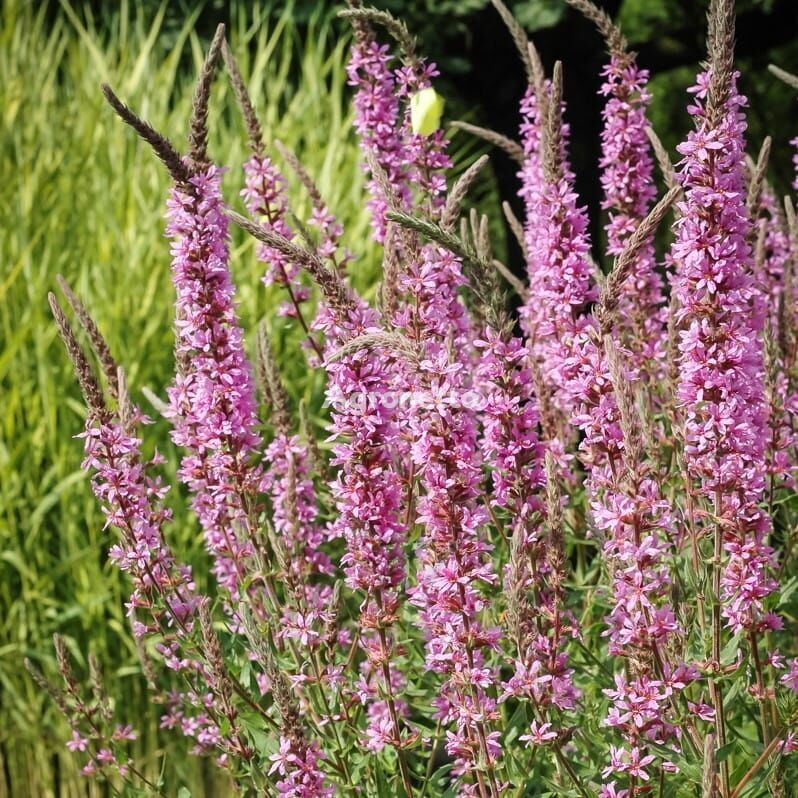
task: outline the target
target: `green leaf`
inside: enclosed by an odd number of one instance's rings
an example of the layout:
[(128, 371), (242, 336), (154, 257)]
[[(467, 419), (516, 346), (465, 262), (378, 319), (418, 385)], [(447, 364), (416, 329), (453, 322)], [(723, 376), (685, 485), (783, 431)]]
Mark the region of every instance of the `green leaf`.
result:
[(732, 742), (725, 745), (721, 747), (716, 750), (716, 761), (719, 763), (726, 761), (731, 755), (737, 747), (736, 743)]
[(560, 0), (526, 0), (513, 7), (513, 13), (522, 26), (529, 31), (534, 31), (552, 27), (559, 23), (564, 14), (565, 4)]

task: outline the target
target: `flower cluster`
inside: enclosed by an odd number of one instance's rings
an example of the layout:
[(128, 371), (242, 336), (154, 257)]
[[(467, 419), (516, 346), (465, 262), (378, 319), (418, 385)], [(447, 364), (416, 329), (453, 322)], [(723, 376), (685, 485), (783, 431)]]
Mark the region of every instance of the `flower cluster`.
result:
[(167, 234), (172, 238), (173, 280), (177, 292), (176, 323), (178, 372), (169, 393), (174, 443), (187, 449), (179, 474), (193, 494), (193, 505), (206, 536), (206, 545), (214, 557), (214, 573), (220, 585), (236, 600), (246, 592), (254, 570), (254, 547), (249, 532), (263, 470), (251, 460), (260, 443), (251, 370), (244, 351), (242, 331), (236, 315), (228, 261), (228, 222), (221, 202), (221, 170), (212, 166), (193, 175), (188, 186), (176, 186), (169, 200)]
[[(286, 218), (288, 204), (285, 192), (285, 180), (269, 156), (254, 154), (244, 164), (245, 186), (241, 193), (249, 213), (268, 229), (288, 238), (294, 237)], [(268, 266), (263, 280), (266, 285), (276, 284), (285, 286), (291, 300), (281, 306), (281, 314), (290, 317), (297, 317), (301, 303), (308, 299), (309, 292), (299, 279), (301, 268), (283, 253), (265, 243), (258, 243), (257, 258)]]
[(691, 91), (696, 101), (688, 108), (697, 125), (678, 149), (683, 158), (679, 175), (686, 191), (672, 252), (677, 269), (674, 287), (678, 297), (681, 331), (679, 396), (685, 419), (685, 457), (691, 478), (699, 480), (701, 492), (711, 504), (729, 559), (723, 575), (724, 615), (733, 629), (778, 629), (780, 620), (764, 607), (764, 600), (778, 587), (769, 572), (775, 556), (766, 539), (771, 523), (758, 504), (764, 492), (764, 452), (767, 434), (767, 408), (765, 402), (761, 303), (757, 302), (750, 243), (750, 223), (745, 202), (744, 99), (736, 92), (737, 72), (731, 76), (727, 97), (712, 119), (707, 111), (711, 74), (704, 71)]
[[(368, 157), (372, 158), (384, 173), (395, 197), (403, 205), (409, 205), (411, 193), (402, 130), (398, 123), (400, 108), (396, 77), (390, 65), (392, 58), (388, 46), (379, 44), (372, 36), (361, 32), (352, 51), (347, 70), (350, 85), (355, 86), (355, 128), (359, 135), (361, 147)], [(372, 223), (377, 241), (384, 241), (386, 228), (385, 214), (392, 198), (386, 197), (378, 178), (372, 174), (368, 185), (370, 197), (367, 204), (372, 214)], [(367, 162), (364, 168), (371, 170)]]
[[(694, 128), (679, 147), (678, 184), (658, 202), (648, 131), (649, 75), (623, 47), (621, 34), (589, 0), (569, 0), (599, 24), (611, 48), (601, 93), (606, 98), (600, 163), (607, 248), (594, 262), (587, 216), (569, 159), (561, 65), (548, 78), (518, 25), (510, 23), (532, 82), (521, 103), (521, 145), (482, 131), (519, 159), (523, 223), (511, 225), (523, 243), (528, 286), (494, 258), (488, 219), (471, 210), (456, 233), (476, 167), (448, 186), (452, 155), (435, 106), (421, 125), (415, 115), (438, 69), (421, 58), (402, 23), (353, 2), (354, 44), (348, 67), (375, 238), (384, 250), (382, 283), (375, 304), (350, 287), (342, 226), (295, 155), (276, 145), (312, 201), (308, 220), (289, 212), (289, 185), (267, 152), (232, 54), (218, 33), (201, 74), (186, 159), (107, 90), (113, 108), (151, 143), (174, 177), (167, 222), (175, 289), (176, 375), (165, 411), (182, 458), (178, 475), (187, 487), (213, 563), (206, 596), (166, 543), (166, 493), (135, 429), (148, 420), (133, 406), (97, 327), (74, 297), (69, 298), (106, 377), (99, 381), (53, 297), (53, 309), (90, 410), (84, 433), (85, 467), (108, 520), (121, 534), (108, 556), (131, 580), (130, 614), (145, 670), (162, 708), (161, 727), (181, 731), (196, 754), (213, 754), (242, 793), (318, 798), (341, 794), (503, 796), (536, 789), (604, 798), (642, 798), (652, 792), (741, 796), (755, 775), (776, 796), (795, 769), (798, 675), (794, 636), (783, 627), (796, 615), (788, 580), (794, 569), (797, 370), (790, 203), (782, 214), (769, 183), (746, 172), (744, 107), (732, 65), (731, 0), (713, 1), (709, 66), (691, 90)], [(260, 412), (234, 301), (227, 230), (230, 220), (257, 239), (267, 290), (289, 301), (283, 313), (301, 326), (312, 354), (292, 366), (308, 375), (301, 391), (285, 390), (262, 325), (257, 370), (266, 412)], [(73, 729), (67, 748), (88, 757), (87, 774), (153, 786), (124, 749), (136, 733), (115, 722), (91, 672), (92, 701), (83, 698), (59, 642), (58, 658), (66, 692), (51, 691)], [(244, 168), (246, 218), (224, 205), (220, 169), (206, 158), (209, 81), (222, 51), (255, 149)], [(679, 195), (666, 271), (658, 266), (653, 238)], [(517, 318), (503, 300), (501, 277), (522, 295)], [(379, 37), (377, 25), (398, 39), (401, 63)], [(310, 410), (299, 424), (291, 416), (295, 392)]]
[[(608, 210), (609, 218), (606, 226), (608, 254), (614, 258), (621, 254), (627, 241), (647, 214), (656, 191), (653, 175), (653, 161), (646, 131), (649, 125), (645, 111), (652, 97), (647, 90), (648, 72), (638, 68), (633, 56), (615, 53), (602, 72), (605, 79), (600, 91), (608, 99), (603, 109), (602, 152), (600, 162), (603, 196), (602, 207)], [(621, 298), (622, 342), (633, 352), (633, 364), (651, 378), (660, 378), (664, 372), (662, 368), (666, 355), (666, 332), (663, 281), (657, 269), (653, 241), (649, 239), (640, 250), (635, 262), (634, 274), (625, 282)]]

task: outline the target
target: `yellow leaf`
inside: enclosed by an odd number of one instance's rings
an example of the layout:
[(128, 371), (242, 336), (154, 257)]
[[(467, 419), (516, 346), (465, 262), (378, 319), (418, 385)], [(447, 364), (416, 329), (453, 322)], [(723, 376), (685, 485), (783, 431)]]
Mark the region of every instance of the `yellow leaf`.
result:
[(411, 125), (413, 133), (428, 136), (432, 134), (439, 128), (445, 100), (430, 87), (421, 90), (413, 95), (410, 102), (411, 108)]

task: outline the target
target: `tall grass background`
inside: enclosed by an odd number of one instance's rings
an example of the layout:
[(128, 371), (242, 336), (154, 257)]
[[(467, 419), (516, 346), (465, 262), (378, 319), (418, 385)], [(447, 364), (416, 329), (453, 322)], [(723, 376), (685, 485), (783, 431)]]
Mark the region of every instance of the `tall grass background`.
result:
[[(136, 746), (152, 766), (161, 745), (155, 710), (150, 711), (123, 605), (129, 588), (105, 557), (112, 533), (106, 530), (79, 468), (81, 445), (71, 437), (82, 428), (83, 407), (49, 315), (46, 296), (61, 272), (89, 305), (136, 390), (145, 384), (161, 394), (172, 372), (171, 304), (173, 296), (162, 219), (168, 179), (153, 157), (110, 112), (99, 91), (100, 81), (109, 81), (129, 103), (181, 145), (185, 137), (193, 81), (205, 47), (194, 31), (195, 13), (177, 29), (165, 28), (166, 3), (152, 19), (122, 3), (100, 33), (90, 16), (67, 5), (55, 10), (14, 1), (4, 4), (0, 42), (0, 106), (4, 118), (0, 158), (0, 263), (0, 425), (0, 748), (3, 768), (0, 790), (13, 797), (102, 793), (76, 776), (74, 759), (63, 747), (65, 732), (48, 699), (28, 680), (20, 664), (26, 655), (52, 673), (51, 634), (63, 634), (80, 662), (91, 648), (102, 659), (120, 720), (134, 723), (143, 734)], [(351, 120), (344, 95), (346, 39), (334, 37), (329, 18), (314, 18), (301, 39), (293, 28), (289, 11), (276, 18), (264, 6), (240, 3), (233, 8), (230, 36), (250, 85), (269, 139), (279, 138), (298, 153), (354, 239), (368, 240), (368, 221), (362, 211), (357, 145), (350, 134)], [(225, 84), (219, 80), (215, 92), (211, 150), (217, 161), (231, 165), (227, 178), (230, 197), (235, 201), (247, 141)], [(247, 245), (236, 240), (235, 272), (242, 323), (251, 331), (262, 317), (273, 317), (278, 298), (260, 283), (261, 268)], [(203, 573), (203, 552), (196, 525), (173, 501), (177, 515), (170, 528), (172, 544)], [(196, 761), (179, 754), (179, 741), (169, 759), (169, 785), (186, 784), (196, 795), (210, 790)], [(315, 385), (304, 377), (296, 356), (283, 358), (289, 384), (311, 400)], [(272, 326), (280, 351), (300, 351), (292, 325), (275, 321)], [(160, 423), (154, 437), (168, 449), (166, 431)], [(308, 205), (301, 192), (293, 192), (299, 213)], [(361, 268), (357, 280), (368, 283), (371, 277)]]
[[(51, 634), (62, 634), (80, 664), (91, 650), (101, 659), (119, 721), (133, 723), (140, 733), (135, 752), (151, 774), (164, 762), (169, 795), (184, 787), (194, 796), (227, 794), (210, 764), (186, 755), (182, 740), (158, 732), (158, 708), (150, 705), (124, 610), (129, 586), (105, 557), (114, 532), (106, 530), (80, 467), (81, 444), (72, 437), (82, 429), (83, 406), (49, 314), (46, 297), (61, 272), (89, 306), (128, 377), (137, 400), (149, 410), (139, 391), (145, 385), (161, 395), (173, 372), (171, 321), (172, 290), (162, 218), (169, 179), (148, 150), (111, 114), (98, 89), (107, 80), (129, 104), (181, 146), (185, 139), (192, 87), (206, 45), (195, 31), (199, 10), (176, 22), (167, 2), (149, 14), (133, 3), (110, 4), (100, 25), (85, 8), (8, 0), (0, 5), (0, 346), (0, 797), (110, 795), (109, 788), (83, 779), (63, 742), (68, 734), (50, 701), (28, 678), (21, 664), (27, 656), (49, 674), (55, 672)], [(279, 14), (265, 4), (232, 2), (228, 35), (250, 87), (268, 140), (280, 139), (298, 154), (347, 231), (346, 241), (359, 256), (352, 266), (352, 282), (368, 295), (374, 288), (378, 269), (371, 246), (344, 70), (348, 44), (346, 27), (320, 11), (298, 30), (288, 7)], [(320, 425), (321, 382), (304, 366), (297, 327), (275, 315), (281, 297), (260, 283), (261, 269), (248, 242), (234, 236), (233, 266), (243, 326), (251, 333), (261, 319), (268, 318), (286, 382), (296, 401), (305, 400)], [(210, 152), (216, 161), (231, 166), (226, 179), (229, 200), (237, 206), (246, 138), (229, 89), (221, 79), (213, 90)], [(169, 541), (204, 581), (205, 557), (195, 521), (186, 514), (181, 501), (172, 501), (175, 511)], [(298, 181), (290, 181), (293, 206), (301, 219), (310, 209)], [(147, 438), (173, 456), (164, 422), (158, 422)], [(473, 145), (462, 142), (456, 161), (465, 166), (474, 156)], [(483, 200), (492, 194), (490, 180), (482, 187)]]

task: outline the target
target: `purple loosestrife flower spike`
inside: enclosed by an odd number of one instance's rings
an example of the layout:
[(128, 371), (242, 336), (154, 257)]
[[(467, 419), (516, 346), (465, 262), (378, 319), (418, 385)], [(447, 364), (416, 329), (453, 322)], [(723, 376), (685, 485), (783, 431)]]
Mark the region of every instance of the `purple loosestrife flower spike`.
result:
[[(285, 180), (271, 158), (265, 154), (262, 130), (252, 102), (234, 56), (227, 43), (223, 42), (222, 53), (238, 103), (246, 124), (252, 156), (244, 163), (245, 186), (241, 193), (249, 213), (264, 229), (277, 234), (289, 241), (294, 238), (294, 232), (287, 222), (288, 208)], [(256, 249), (257, 258), (267, 266), (263, 281), (265, 285), (276, 284), (285, 286), (291, 300), (280, 307), (281, 315), (298, 318), (305, 325), (300, 305), (309, 298), (309, 291), (299, 278), (303, 266), (290, 258), (287, 253), (264, 242), (259, 242)]]
[[(355, 129), (359, 136), (361, 148), (367, 158), (363, 168), (368, 171), (368, 162), (371, 158), (383, 171), (396, 199), (403, 208), (409, 207), (411, 200), (409, 176), (401, 128), (399, 93), (395, 75), (390, 66), (391, 58), (388, 45), (380, 45), (366, 26), (356, 25), (355, 41), (347, 68), (349, 84), (355, 87)], [(384, 241), (386, 230), (385, 214), (392, 203), (393, 198), (386, 195), (379, 180), (372, 174), (367, 185), (371, 197), (367, 204), (372, 214), (372, 223), (375, 239), (380, 242)]]
[(235, 599), (241, 598), (254, 568), (251, 517), (262, 477), (261, 468), (252, 462), (260, 443), (251, 370), (244, 352), (242, 332), (236, 315), (228, 259), (228, 222), (221, 195), (221, 169), (211, 166), (191, 176), (186, 187), (175, 186), (169, 200), (167, 233), (172, 239), (172, 272), (176, 290), (177, 354), (185, 356), (187, 371), (178, 374), (169, 392), (174, 442), (188, 450), (181, 463), (180, 476), (194, 494), (193, 504), (205, 533), (208, 550), (214, 555), (214, 572), (220, 584)]
[(524, 116), (522, 135), (528, 159), (521, 174), (525, 202), (529, 282), (529, 299), (520, 312), (530, 352), (552, 384), (552, 404), (567, 417), (571, 408), (565, 389), (563, 365), (573, 338), (585, 328), (584, 308), (597, 297), (597, 290), (592, 283), (586, 209), (578, 204), (578, 198), (573, 188), (574, 176), (567, 163), (566, 152), (567, 127), (561, 121), (561, 82), (557, 77), (560, 73), (557, 66), (555, 78), (547, 90), (548, 96), (543, 105), (546, 113), (541, 114), (540, 98), (528, 91), (521, 109)]
[(764, 491), (764, 455), (767, 415), (764, 399), (763, 316), (753, 275), (750, 222), (745, 204), (744, 113), (745, 99), (736, 91), (737, 73), (726, 75), (730, 88), (709, 93), (717, 83), (711, 72), (702, 72), (691, 91), (696, 101), (688, 108), (696, 127), (678, 148), (683, 157), (679, 174), (686, 193), (671, 254), (677, 267), (674, 289), (679, 297), (681, 326), (679, 398), (685, 418), (685, 457), (690, 477), (698, 481), (701, 492), (714, 507), (728, 559), (722, 581), (723, 613), (733, 630), (778, 628), (781, 622), (763, 607), (765, 599), (777, 586), (769, 572), (775, 556), (766, 541), (770, 522), (757, 505)]
[[(406, 574), (404, 546), (407, 530), (404, 519), (403, 465), (400, 453), (405, 448), (401, 441), (396, 403), (392, 401), (402, 389), (402, 361), (381, 350), (361, 348), (327, 359), (328, 384), (326, 395), (331, 408), (332, 432), (334, 439), (332, 465), (342, 468), (331, 488), (338, 512), (330, 531), (331, 536), (344, 538), (347, 548), (342, 561), (348, 586), (365, 596), (360, 610), (361, 642), (377, 674), (390, 664), (391, 636), (381, 637), (379, 630), (389, 630), (396, 619)], [(326, 334), (328, 353), (333, 354), (349, 341), (381, 330), (378, 314), (361, 300), (344, 315), (327, 306), (321, 307), (314, 326)], [(377, 694), (369, 689), (360, 693), (372, 721), (369, 725), (370, 747), (378, 750), (388, 742), (397, 743), (398, 729), (392, 728), (387, 736), (381, 735), (379, 719), (390, 710), (384, 701), (373, 703)], [(382, 685), (393, 688), (392, 677)]]
[[(655, 194), (653, 158), (647, 132), (648, 124), (646, 109), (651, 97), (647, 90), (648, 72), (637, 67), (634, 55), (624, 52), (613, 52), (610, 61), (603, 70), (605, 81), (600, 91), (608, 98), (603, 112), (604, 126), (602, 133), (601, 182), (604, 194), (602, 207), (610, 212), (606, 228), (609, 256), (616, 257), (621, 254), (627, 241), (648, 212)], [(639, 250), (631, 276), (625, 282), (620, 301), (620, 339), (633, 353), (632, 365), (650, 379), (661, 379), (666, 354), (667, 310), (663, 293), (663, 281), (656, 267), (653, 236)]]
[(259, 331), (259, 359), (270, 396), (276, 433), (265, 453), (266, 466), (262, 487), (271, 500), (271, 520), (281, 548), (287, 555), (282, 575), (294, 600), (286, 603), (279, 632), (280, 637), (299, 640), (304, 645), (312, 649), (323, 641), (322, 630), (328, 619), (328, 608), (332, 592), (329, 586), (316, 583), (313, 578), (321, 574), (333, 576), (335, 569), (328, 555), (321, 551), (321, 545), (329, 539), (329, 529), (319, 523), (316, 492), (312, 477), (312, 458), (310, 447), (297, 435), (291, 434), (288, 413), (288, 401), (272, 356), (264, 324)]
[[(278, 234), (288, 240), (294, 239), (294, 231), (287, 222), (288, 206), (285, 181), (270, 156), (254, 154), (244, 163), (245, 187), (241, 193), (248, 211), (265, 229)], [(309, 298), (308, 288), (299, 279), (302, 269), (301, 264), (294, 261), (284, 252), (263, 242), (259, 242), (256, 250), (257, 258), (267, 266), (263, 281), (265, 285), (275, 284), (284, 286), (289, 293), (291, 301), (284, 304), (280, 310), (281, 316), (296, 317), (301, 313), (299, 306)]]
[[(474, 393), (468, 364), (471, 357), (473, 334), (471, 322), (457, 292), (464, 283), (461, 263), (453, 253), (433, 244), (423, 246), (419, 259), (408, 262), (398, 281), (407, 298), (393, 320), (421, 352), (420, 362), (410, 377), (411, 404), (406, 415), (412, 458), (420, 486), (416, 520), (425, 528), (417, 552), (417, 584), (411, 593), (411, 601), (419, 610), (419, 620), (426, 637), (427, 667), (443, 676), (440, 698), (436, 702), (438, 718), (447, 729), (447, 752), (457, 760), (456, 774), (475, 779), (482, 794), (497, 795), (500, 790), (495, 770), (501, 755), (499, 733), (490, 729), (498, 715), (492, 689), (497, 683), (497, 674), (487, 658), (497, 646), (498, 630), (483, 628), (480, 617), (486, 604), (479, 584), (494, 584), (496, 579), (489, 557), (490, 547), (485, 530), (486, 510), (478, 501), (481, 491), (480, 459), (476, 409), (466, 402)], [(487, 763), (487, 779), (478, 763)]]
[[(673, 522), (668, 502), (663, 499), (657, 480), (644, 463), (634, 400), (629, 394), (632, 374), (624, 367), (610, 335), (602, 336), (596, 318), (585, 316), (580, 330), (564, 340), (562, 371), (565, 392), (574, 411), (571, 421), (583, 434), (578, 448), (587, 473), (586, 488), (594, 524), (606, 535), (603, 550), (612, 574), (612, 608), (607, 618), (610, 653), (636, 663), (634, 678), (619, 673), (616, 677), (616, 689), (604, 692), (614, 701), (606, 721), (624, 736), (627, 747), (614, 749), (610, 764), (604, 771), (605, 778), (626, 773), (649, 739), (663, 745), (677, 733), (667, 711), (678, 674), (681, 686), (687, 683), (681, 670), (672, 668), (661, 655), (678, 626), (668, 599), (670, 580), (665, 562)], [(645, 705), (646, 711), (632, 722), (628, 710), (631, 704)], [(640, 668), (642, 662), (657, 662), (657, 667)], [(646, 755), (640, 761), (648, 765), (656, 760)]]

